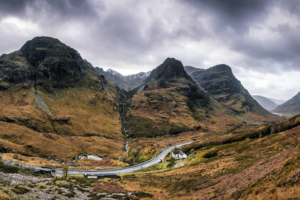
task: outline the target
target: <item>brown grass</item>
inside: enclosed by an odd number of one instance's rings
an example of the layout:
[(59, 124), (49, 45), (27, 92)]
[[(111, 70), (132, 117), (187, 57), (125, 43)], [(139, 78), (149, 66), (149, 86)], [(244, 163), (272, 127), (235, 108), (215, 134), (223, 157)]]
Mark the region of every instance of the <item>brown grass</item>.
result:
[[(193, 156), (185, 160), (186, 166), (168, 171), (158, 172), (126, 176), (122, 179), (127, 185), (138, 188), (151, 193), (158, 199), (259, 199), (282, 199), (295, 198), (299, 195), (299, 191), (295, 185), (299, 186), (300, 175), (299, 170), (300, 164), (300, 150), (297, 145), (300, 138), (300, 127), (298, 126), (282, 133), (270, 135), (262, 138), (252, 139), (248, 139), (230, 144), (209, 146), (205, 149), (198, 150)], [(206, 159), (201, 157), (209, 151), (215, 151), (219, 152), (217, 157)], [(221, 140), (217, 137), (207, 141)]]
[(102, 192), (106, 192), (110, 193), (114, 192), (119, 193), (127, 193), (129, 192), (122, 187), (116, 182), (112, 181), (106, 181), (108, 182), (102, 181), (98, 181), (100, 182), (96, 184), (93, 188), (93, 192), (97, 193)]

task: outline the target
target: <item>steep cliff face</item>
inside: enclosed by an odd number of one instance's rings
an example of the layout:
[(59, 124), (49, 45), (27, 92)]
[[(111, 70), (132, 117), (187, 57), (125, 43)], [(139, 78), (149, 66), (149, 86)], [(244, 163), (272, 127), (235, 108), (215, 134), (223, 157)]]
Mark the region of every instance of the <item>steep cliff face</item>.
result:
[[(213, 129), (212, 126), (220, 126), (223, 119), (226, 115), (228, 120), (232, 122), (232, 126), (240, 122), (231, 115), (230, 116), (228, 111), (210, 98), (205, 92), (198, 87), (194, 81), (185, 71), (181, 62), (173, 58), (167, 58), (164, 62), (151, 72), (149, 76), (141, 86), (130, 92), (131, 97), (128, 101), (128, 110), (126, 118), (128, 125), (128, 133), (130, 137), (136, 137), (140, 136), (151, 137), (165, 135), (172, 135), (191, 130), (204, 130)], [(220, 113), (216, 107), (220, 108), (221, 112)], [(214, 120), (219, 121), (216, 124)]]
[[(102, 155), (108, 153), (122, 151), (124, 143), (124, 138), (121, 131), (121, 127), (119, 111), (119, 104), (124, 95), (120, 89), (116, 84), (109, 81), (101, 74), (95, 71), (92, 65), (81, 57), (77, 51), (67, 46), (56, 39), (47, 37), (38, 37), (29, 41), (18, 51), (0, 57), (0, 119), (3, 123), (8, 124), (11, 128), (6, 131), (0, 131), (0, 142), (6, 145), (13, 151), (18, 151), (22, 153), (35, 154), (35, 150), (26, 149), (24, 145), (28, 144), (32, 145), (37, 149), (42, 149), (50, 137), (51, 144), (61, 146), (56, 150), (49, 147), (40, 152), (45, 156), (64, 157), (74, 156), (80, 153), (92, 153)], [(28, 133), (39, 135), (37, 140), (25, 140), (23, 136), (25, 134), (29, 138), (33, 137)], [(15, 133), (16, 128), (21, 131)]]
[(205, 70), (200, 70), (194, 71), (191, 75), (196, 82), (205, 90), (207, 94), (219, 102), (232, 110), (238, 114), (243, 115), (253, 121), (271, 122), (281, 119), (277, 116), (273, 115), (266, 110), (255, 101), (249, 93), (242, 85), (240, 81), (235, 78), (230, 67), (226, 65), (218, 65)]
[(280, 105), (273, 110), (272, 111), (272, 112), (288, 114), (299, 114), (300, 112), (300, 92), (291, 99)]

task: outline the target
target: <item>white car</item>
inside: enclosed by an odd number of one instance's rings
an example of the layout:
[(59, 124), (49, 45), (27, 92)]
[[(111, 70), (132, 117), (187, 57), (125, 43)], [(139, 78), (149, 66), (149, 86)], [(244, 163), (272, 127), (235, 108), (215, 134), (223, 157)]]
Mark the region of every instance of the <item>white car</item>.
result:
[(162, 161), (162, 159), (160, 159), (158, 163), (161, 163)]

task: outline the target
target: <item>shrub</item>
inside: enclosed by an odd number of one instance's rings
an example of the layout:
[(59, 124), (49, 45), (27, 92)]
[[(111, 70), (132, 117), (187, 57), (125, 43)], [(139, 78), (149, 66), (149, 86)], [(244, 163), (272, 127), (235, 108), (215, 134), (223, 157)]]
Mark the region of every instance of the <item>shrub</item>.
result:
[(213, 152), (209, 152), (204, 155), (203, 154), (203, 158), (209, 158), (216, 157), (217, 156), (217, 152), (211, 151)]
[(0, 162), (0, 171), (1, 171), (5, 173), (18, 173), (19, 169), (20, 168), (12, 166), (1, 164)]

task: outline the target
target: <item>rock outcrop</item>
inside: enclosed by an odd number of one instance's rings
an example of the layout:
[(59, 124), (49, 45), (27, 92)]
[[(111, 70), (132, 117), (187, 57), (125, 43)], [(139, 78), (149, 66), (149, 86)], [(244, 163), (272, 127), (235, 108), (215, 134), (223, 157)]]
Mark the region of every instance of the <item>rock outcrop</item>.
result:
[(222, 64), (210, 68), (205, 70), (197, 70), (191, 73), (191, 77), (196, 81), (199, 86), (205, 90), (208, 95), (227, 107), (233, 111), (237, 114), (242, 115), (246, 118), (253, 121), (265, 122), (270, 123), (281, 119), (277, 116), (273, 115), (266, 110), (255, 101), (249, 93), (242, 85), (240, 81), (234, 76), (230, 67), (226, 65)]

